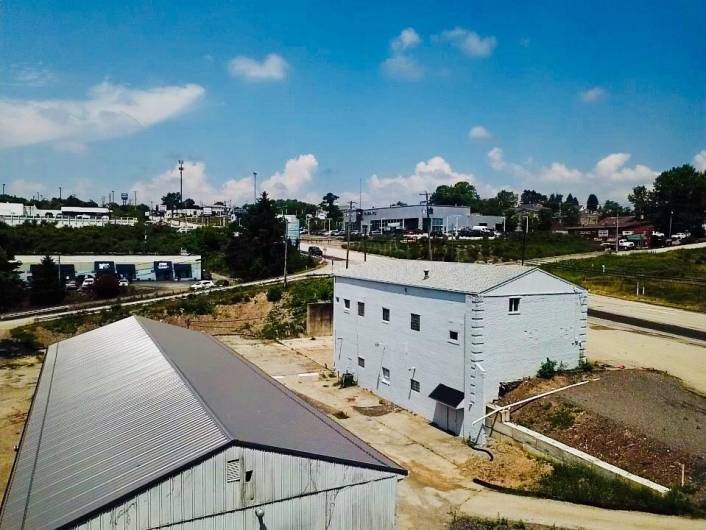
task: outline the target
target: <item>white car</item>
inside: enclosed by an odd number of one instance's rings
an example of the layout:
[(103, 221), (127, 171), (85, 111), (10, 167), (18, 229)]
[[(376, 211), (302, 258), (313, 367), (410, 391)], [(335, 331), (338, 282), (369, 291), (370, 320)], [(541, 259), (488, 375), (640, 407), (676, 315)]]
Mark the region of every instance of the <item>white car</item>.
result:
[(119, 287), (127, 287), (129, 286), (129, 282), (127, 279), (123, 278), (120, 278), (118, 282)]
[(200, 280), (190, 286), (190, 289), (195, 291), (198, 290), (208, 289), (211, 288), (216, 287), (215, 283), (211, 280)]
[(624, 250), (628, 250), (636, 248), (635, 247), (635, 243), (624, 239), (619, 241), (619, 248)]
[(93, 277), (85, 277), (83, 281), (80, 288), (82, 289), (86, 289), (91, 287), (94, 285), (95, 281)]

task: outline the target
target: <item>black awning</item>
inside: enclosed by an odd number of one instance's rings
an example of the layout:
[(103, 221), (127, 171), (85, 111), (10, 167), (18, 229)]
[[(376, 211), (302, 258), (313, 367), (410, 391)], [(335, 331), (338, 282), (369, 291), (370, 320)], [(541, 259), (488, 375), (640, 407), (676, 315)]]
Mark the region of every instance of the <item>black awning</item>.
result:
[(464, 398), (464, 393), (458, 390), (454, 389), (440, 383), (431, 393), (429, 397), (438, 401), (452, 408), (457, 408)]

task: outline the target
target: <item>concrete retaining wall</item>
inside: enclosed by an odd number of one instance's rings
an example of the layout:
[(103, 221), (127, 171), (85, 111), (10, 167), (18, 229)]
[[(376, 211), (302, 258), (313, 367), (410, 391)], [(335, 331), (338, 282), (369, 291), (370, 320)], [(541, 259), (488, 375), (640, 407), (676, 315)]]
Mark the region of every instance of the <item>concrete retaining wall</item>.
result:
[(310, 336), (328, 336), (332, 334), (333, 306), (331, 302), (318, 302), (316, 303), (308, 303), (307, 308), (306, 333)]
[[(663, 494), (667, 492), (669, 488), (628, 472), (581, 451), (534, 431), (508, 421), (503, 421), (502, 414), (500, 413), (486, 418), (486, 425), (491, 436), (500, 439), (504, 439), (520, 445), (530, 453), (558, 462), (569, 464), (581, 464), (606, 477), (619, 479), (649, 488), (659, 493)], [(495, 406), (488, 406), (488, 412), (498, 409)]]

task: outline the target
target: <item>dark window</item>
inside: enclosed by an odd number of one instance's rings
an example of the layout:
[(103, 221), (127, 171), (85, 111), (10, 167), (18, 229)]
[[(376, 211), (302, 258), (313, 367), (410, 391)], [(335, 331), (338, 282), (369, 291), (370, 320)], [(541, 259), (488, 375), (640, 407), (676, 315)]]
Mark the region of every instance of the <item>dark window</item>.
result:
[(459, 338), (459, 332), (454, 330), (449, 330), (449, 340), (456, 342), (458, 342)]
[(515, 313), (519, 312), (520, 300), (520, 298), (510, 298), (509, 301), (509, 312), (511, 313)]
[(419, 381), (412, 379), (411, 380), (410, 386), (412, 391), (416, 392), (420, 392), (420, 385)]
[(340, 299), (337, 295), (336, 300), (337, 304), (340, 300)]
[(344, 305), (345, 309), (350, 309), (350, 300), (348, 299), (344, 299)]
[(388, 368), (382, 367), (382, 378), (383, 382), (389, 383), (390, 381), (390, 371)]
[(358, 366), (364, 368), (365, 366), (365, 359), (361, 357), (358, 357)]
[(421, 327), (421, 319), (420, 315), (411, 313), (411, 329), (416, 331), (420, 331)]
[(365, 304), (362, 302), (358, 302), (357, 305), (358, 316), (364, 316), (365, 314)]
[(382, 320), (386, 322), (389, 322), (390, 320), (390, 309), (386, 308), (382, 308)]

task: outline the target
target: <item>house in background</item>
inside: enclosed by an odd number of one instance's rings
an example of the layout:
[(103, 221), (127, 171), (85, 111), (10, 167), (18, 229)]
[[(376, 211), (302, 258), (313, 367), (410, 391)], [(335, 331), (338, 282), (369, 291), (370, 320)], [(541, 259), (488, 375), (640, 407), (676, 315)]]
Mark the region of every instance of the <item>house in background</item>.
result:
[(407, 472), (209, 335), (137, 317), (131, 317), (49, 346), (0, 512), (0, 530), (75, 528), (80, 529), (168, 529), (193, 530), (206, 528), (287, 530), (292, 529), (390, 529), (394, 528), (397, 481)]
[(486, 404), (498, 398), (500, 384), (535, 375), (547, 357), (569, 368), (577, 367), (584, 354), (586, 338), (587, 296), (582, 288), (537, 268), (515, 265), (490, 265), (402, 260), (390, 260), (384, 267), (377, 261), (336, 272), (334, 290), (334, 367), (340, 373), (352, 373), (360, 385), (391, 401), (428, 419), (442, 429), (482, 442), (485, 435), (480, 422), (474, 423), (485, 414)]

